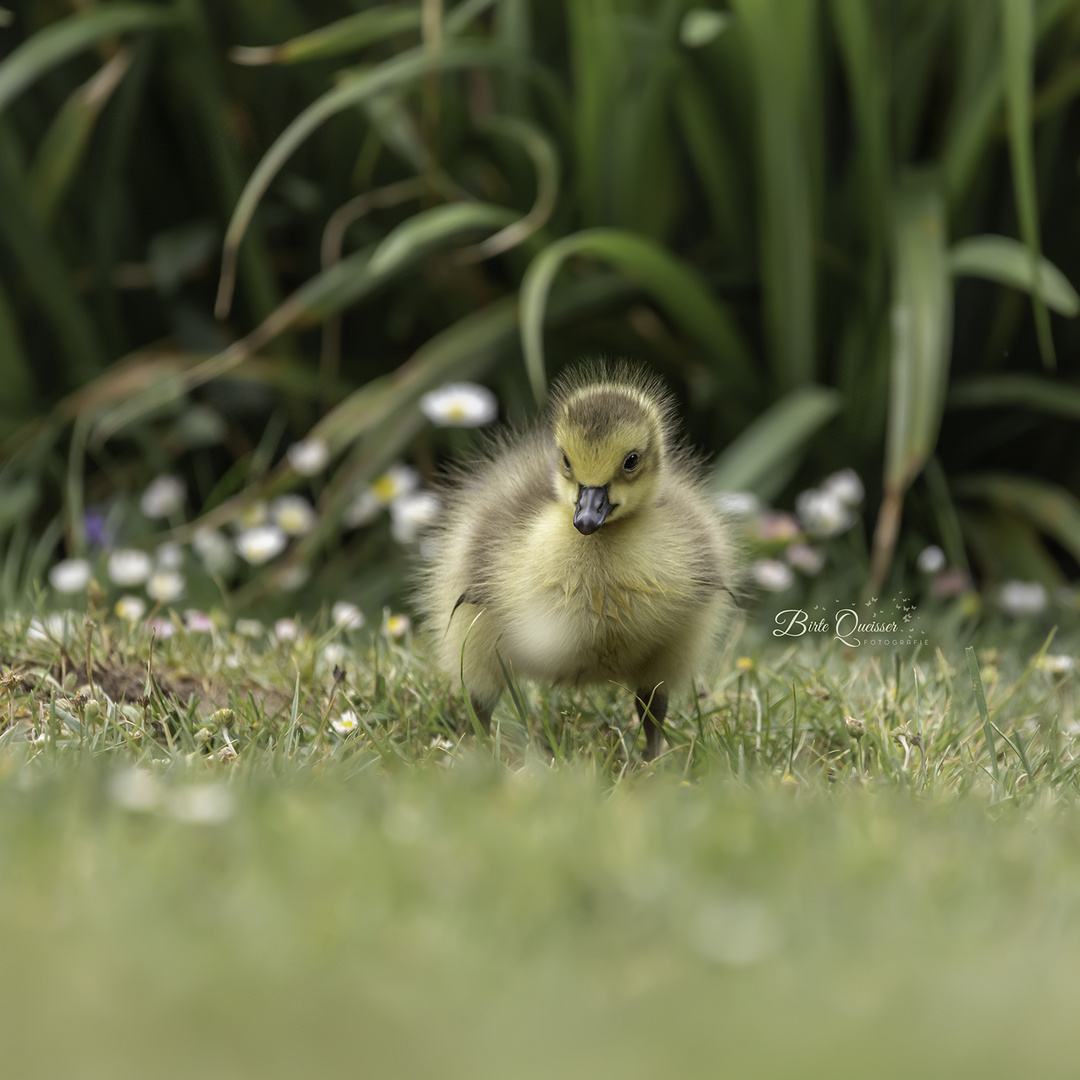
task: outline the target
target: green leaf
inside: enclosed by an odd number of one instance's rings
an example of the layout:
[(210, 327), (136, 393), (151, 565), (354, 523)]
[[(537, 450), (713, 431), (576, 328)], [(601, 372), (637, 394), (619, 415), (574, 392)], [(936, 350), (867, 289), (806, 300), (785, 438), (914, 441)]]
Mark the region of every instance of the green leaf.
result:
[(728, 492), (747, 491), (759, 492), (762, 484), (839, 412), (842, 402), (841, 396), (837, 391), (817, 386), (808, 386), (795, 389), (771, 406), (734, 440), (718, 458), (712, 472), (711, 485), (715, 490)]
[(419, 49), (407, 51), (373, 69), (348, 80), (323, 95), (301, 112), (268, 149), (250, 177), (236, 205), (225, 236), (220, 283), (215, 311), (222, 318), (230, 309), (237, 252), (241, 241), (261, 198), (285, 162), (312, 132), (337, 113), (364, 102), (389, 89), (408, 83), (430, 72), (463, 69), (477, 66), (516, 63), (520, 66), (521, 60), (500, 49), (482, 45), (454, 44), (433, 55)]
[(0, 64), (0, 111), (4, 110), (24, 89), (48, 71), (103, 39), (132, 31), (174, 26), (182, 21), (179, 13), (171, 8), (153, 4), (103, 4), (89, 10), (75, 14), (46, 26), (32, 35)]
[(1011, 407), (1024, 407), (1080, 421), (1080, 384), (1056, 382), (1036, 376), (1018, 375), (990, 375), (966, 380), (954, 384), (948, 395), (947, 404), (950, 408)]
[(875, 591), (883, 586), (898, 537), (904, 494), (936, 447), (942, 417), (949, 370), (952, 330), (952, 287), (945, 246), (945, 210), (941, 190), (933, 175), (915, 172), (905, 178), (894, 197), (894, 279), (891, 317), (892, 343), (884, 476), (884, 497), (874, 534), (871, 585)]
[(1000, 473), (984, 473), (957, 478), (952, 484), (956, 497), (984, 501), (1013, 512), (1025, 518), (1041, 531), (1054, 539), (1076, 559), (1080, 559), (1080, 500), (1058, 485), (1026, 477)]
[[(1013, 179), (1021, 234), (1029, 250), (1032, 278), (1039, 276), (1041, 248), (1036, 190), (1032, 116), (1032, 88), (1034, 80), (1034, 29), (1032, 0), (1001, 0), (1006, 100)], [(1052, 369), (1056, 363), (1048, 312), (1040, 289), (1032, 291), (1037, 333), (1044, 366)]]
[(289, 64), (322, 58), (332, 57), (359, 50), (369, 45), (406, 32), (421, 29), (421, 12), (419, 7), (389, 4), (376, 6), (336, 21), (277, 46), (259, 47), (235, 47), (229, 52), (230, 59), (242, 65)]
[(1033, 294), (1037, 291), (1045, 304), (1054, 311), (1072, 318), (1080, 312), (1080, 297), (1063, 273), (1043, 256), (1035, 264), (1031, 251), (1026, 245), (1008, 237), (992, 235), (982, 235), (968, 238), (957, 243), (949, 252), (949, 262), (952, 273), (957, 276), (968, 275), (989, 279)]
[(510, 209), (490, 204), (461, 202), (450, 204), (417, 214), (393, 230), (378, 246), (372, 255), (369, 269), (373, 276), (387, 274), (414, 260), (431, 248), (440, 245), (447, 237), (478, 229), (498, 229), (513, 221), (516, 216)]
[(126, 50), (120, 50), (90, 79), (74, 91), (67, 99), (42, 139), (29, 179), (29, 188), (34, 206), (45, 221), (49, 221), (60, 199), (76, 177), (99, 114), (123, 78), (131, 64), (132, 54)]
[(753, 360), (732, 316), (692, 266), (648, 239), (622, 230), (597, 228), (573, 234), (550, 245), (534, 258), (523, 277), (521, 288), (521, 335), (526, 367), (535, 396), (539, 402), (547, 394), (543, 339), (546, 299), (560, 267), (571, 256), (584, 255), (611, 263), (653, 295), (678, 325), (701, 344), (736, 393), (747, 393), (753, 382)]
[(759, 221), (766, 330), (775, 380), (784, 389), (813, 381), (816, 369), (815, 276), (814, 248), (816, 223), (819, 217), (815, 153), (823, 141), (818, 94), (816, 8), (815, 0), (736, 0), (735, 5), (754, 70), (758, 141), (758, 181), (761, 191)]
[(910, 176), (897, 192), (894, 234), (895, 254), (894, 291), (892, 315), (893, 337), (885, 478), (887, 486), (903, 491), (909, 486), (937, 444), (948, 379), (952, 329), (952, 288), (945, 246), (944, 205), (938, 185), (929, 175)]

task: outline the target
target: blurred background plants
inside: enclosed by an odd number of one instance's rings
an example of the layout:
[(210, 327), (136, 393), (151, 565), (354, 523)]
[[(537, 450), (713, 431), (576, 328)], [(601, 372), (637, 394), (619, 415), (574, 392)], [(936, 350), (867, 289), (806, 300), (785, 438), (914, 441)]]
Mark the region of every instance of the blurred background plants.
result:
[[(92, 574), (161, 603), (263, 605), (280, 613), (343, 598), (374, 612), (404, 595), (405, 556), (437, 508), (423, 488), (493, 410), (476, 381), (494, 389), (504, 416), (530, 415), (555, 372), (585, 355), (630, 356), (656, 369), (677, 389), (692, 440), (714, 454), (716, 491), (743, 495), (760, 554), (774, 557), (757, 584), (781, 590), (822, 568), (822, 552), (804, 541), (836, 535), (828, 573), (876, 593), (949, 572), (942, 596), (1018, 582), (1073, 605), (1080, 550), (1076, 290), (1080, 274), (1077, 99), (1080, 88), (1079, 0), (743, 0), (705, 5), (687, 0), (431, 0), (373, 5), (354, 0), (99, 3), (30, 0), (0, 12), (0, 590), (9, 604), (52, 570), (55, 587), (85, 590)], [(798, 510), (798, 518), (770, 517), (769, 504)], [(455, 400), (436, 392), (465, 380)]]

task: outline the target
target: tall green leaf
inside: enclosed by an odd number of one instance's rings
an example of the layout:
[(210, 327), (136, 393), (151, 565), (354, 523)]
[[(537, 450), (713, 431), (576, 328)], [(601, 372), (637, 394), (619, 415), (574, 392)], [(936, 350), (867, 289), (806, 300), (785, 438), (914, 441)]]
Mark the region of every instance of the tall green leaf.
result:
[(652, 241), (627, 231), (597, 228), (580, 232), (555, 242), (538, 254), (529, 266), (521, 284), (521, 338), (527, 371), (537, 401), (544, 400), (547, 384), (543, 342), (543, 330), (548, 293), (562, 264), (571, 256), (582, 255), (610, 262), (652, 295), (676, 322), (707, 351), (712, 361), (737, 394), (748, 394), (753, 384), (753, 365), (750, 353), (727, 307), (717, 301), (706, 283), (691, 266)]
[[(1037, 279), (1040, 272), (1041, 245), (1035, 179), (1034, 144), (1032, 122), (1032, 89), (1034, 78), (1034, 53), (1035, 49), (1033, 0), (1001, 0), (1006, 99), (1013, 178), (1021, 234), (1030, 251), (1032, 277)], [(1050, 369), (1056, 365), (1049, 317), (1040, 288), (1032, 292), (1038, 339), (1044, 365)]]
[(0, 63), (0, 111), (4, 110), (25, 88), (53, 68), (104, 39), (133, 31), (175, 26), (182, 20), (180, 14), (172, 8), (153, 4), (103, 3), (44, 27), (35, 33)]
[(898, 533), (904, 494), (936, 447), (948, 381), (952, 328), (952, 288), (946, 249), (944, 200), (937, 180), (930, 173), (909, 174), (894, 196), (894, 268), (891, 372), (884, 479), (884, 497), (874, 537), (872, 586), (880, 589), (889, 568)]
[(967, 275), (985, 278), (1037, 295), (1046, 306), (1063, 315), (1073, 317), (1080, 313), (1080, 297), (1062, 272), (1043, 256), (1033, 261), (1030, 247), (1005, 236), (984, 235), (966, 238), (953, 246), (949, 253), (949, 262), (952, 273), (958, 276)]

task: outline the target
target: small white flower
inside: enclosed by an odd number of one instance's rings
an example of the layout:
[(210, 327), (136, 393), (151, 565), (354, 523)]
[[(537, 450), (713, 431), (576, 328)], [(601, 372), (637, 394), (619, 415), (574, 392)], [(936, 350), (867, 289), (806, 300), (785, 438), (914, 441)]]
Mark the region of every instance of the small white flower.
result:
[(27, 632), (27, 640), (32, 641), (51, 643), (63, 643), (72, 632), (74, 627), (73, 612), (61, 612), (47, 615), (43, 620), (35, 617), (31, 620)]
[(399, 638), (405, 635), (411, 629), (411, 623), (409, 617), (403, 614), (395, 614), (389, 616), (385, 621), (383, 629), (386, 634), (393, 638)]
[(240, 532), (256, 528), (265, 524), (269, 521), (269, 506), (265, 500), (259, 500), (240, 511), (235, 520), (235, 525)]
[(764, 541), (786, 543), (795, 539), (801, 534), (801, 529), (797, 519), (791, 514), (780, 511), (767, 511), (758, 518), (756, 529)]
[(112, 774), (107, 785), (107, 790), (112, 801), (125, 809), (138, 812), (146, 812), (156, 809), (163, 799), (165, 788), (153, 774), (144, 769), (133, 767)]
[(151, 628), (156, 638), (161, 639), (172, 637), (175, 632), (175, 627), (171, 620), (163, 618), (157, 618), (151, 623)]
[(189, 609), (184, 614), (184, 625), (189, 632), (212, 632), (214, 627), (213, 621), (209, 615), (195, 609)]
[(420, 409), (430, 421), (438, 426), (477, 427), (492, 423), (497, 418), (498, 408), (495, 395), (485, 387), (472, 383), (452, 383), (424, 394), (420, 400)]
[(377, 517), (384, 508), (384, 504), (370, 488), (361, 492), (346, 509), (342, 516), (342, 521), (346, 528), (357, 528), (369, 523)]
[(1002, 610), (1011, 616), (1018, 617), (1037, 615), (1045, 609), (1048, 600), (1047, 591), (1043, 585), (1037, 582), (1010, 581), (1002, 585), (998, 597), (998, 603)]
[(180, 569), (183, 564), (183, 550), (180, 544), (169, 542), (158, 546), (155, 553), (155, 559), (158, 566), (163, 569)]
[(929, 545), (921, 551), (917, 559), (917, 565), (920, 571), (929, 574), (937, 574), (946, 567), (946, 558), (942, 549), (936, 545)]
[(359, 728), (359, 719), (357, 715), (354, 711), (349, 710), (341, 713), (339, 717), (332, 721), (332, 726), (335, 732), (342, 736), (347, 736)]
[(347, 656), (347, 652), (343, 644), (332, 642), (323, 647), (318, 658), (321, 665), (332, 668), (341, 665), (345, 660)]
[(167, 794), (166, 809), (169, 815), (176, 820), (189, 824), (219, 824), (231, 817), (235, 809), (235, 801), (229, 789), (223, 783), (205, 783), (188, 785), (176, 788)]
[(1043, 657), (1038, 664), (1039, 669), (1048, 673), (1058, 675), (1067, 673), (1075, 669), (1076, 663), (1073, 657), (1065, 654), (1050, 654)]
[(154, 479), (145, 490), (140, 500), (140, 506), (144, 515), (152, 519), (165, 519), (175, 514), (183, 507), (186, 497), (186, 486), (179, 477), (172, 475), (161, 475)]
[(299, 494), (282, 495), (274, 500), (271, 509), (273, 520), (282, 531), (290, 536), (299, 536), (310, 532), (315, 522), (315, 512), (309, 500)]
[(123, 620), (133, 624), (143, 617), (146, 611), (146, 604), (140, 597), (128, 594), (121, 597), (117, 602), (114, 608), (116, 615)]
[(794, 575), (790, 567), (781, 561), (773, 559), (759, 559), (754, 562), (751, 568), (752, 575), (756, 583), (761, 587), (770, 591), (782, 591), (790, 587), (794, 581)]
[(87, 560), (78, 558), (62, 560), (53, 566), (49, 573), (49, 581), (56, 590), (63, 593), (74, 593), (84, 591), (88, 586), (92, 576), (90, 564)]
[(382, 475), (372, 483), (370, 490), (382, 505), (388, 505), (394, 501), (413, 492), (418, 488), (420, 481), (420, 475), (416, 470), (406, 465), (398, 463), (392, 466)]
[(835, 536), (849, 529), (855, 520), (848, 503), (831, 490), (819, 489), (810, 489), (799, 494), (796, 499), (796, 511), (800, 520), (807, 531), (813, 535), (824, 538)]
[(332, 620), (335, 625), (344, 629), (360, 629), (364, 624), (365, 620), (363, 614), (356, 605), (346, 601), (338, 601), (332, 606), (331, 613)]
[(227, 538), (218, 530), (202, 528), (196, 531), (192, 539), (193, 546), (207, 572), (212, 575), (228, 575), (235, 565), (235, 554)]
[(276, 621), (273, 628), (273, 635), (276, 640), (280, 642), (296, 640), (299, 630), (298, 624), (295, 620), (287, 618), (281, 618)]
[(453, 751), (455, 747), (454, 743), (442, 736), (435, 736), (431, 741), (429, 745), (431, 749), (438, 749), (448, 753)]
[(831, 475), (822, 482), (821, 489), (833, 496), (849, 507), (854, 508), (862, 502), (865, 494), (864, 486), (858, 474), (852, 468), (847, 468)]
[(811, 576), (818, 574), (824, 566), (825, 556), (821, 550), (804, 543), (796, 543), (787, 548), (784, 554), (788, 562), (794, 567), (804, 573)]
[(261, 636), (264, 632), (264, 627), (261, 621), (249, 618), (236, 619), (235, 628), (236, 633), (242, 636), (252, 638)]
[(311, 436), (289, 446), (286, 452), (287, 460), (296, 473), (303, 476), (313, 476), (323, 471), (328, 463), (330, 455), (330, 449), (326, 440), (316, 436)]
[(289, 592), (299, 589), (309, 580), (310, 574), (309, 568), (304, 563), (295, 563), (281, 568), (275, 579), (275, 583), (281, 590)]
[(149, 578), (153, 568), (152, 560), (147, 552), (136, 549), (118, 549), (109, 556), (107, 570), (110, 580), (121, 587), (131, 587), (142, 584)]
[(260, 566), (270, 561), (284, 550), (288, 542), (285, 533), (275, 525), (260, 525), (242, 532), (236, 539), (236, 547), (241, 556), (250, 564)]
[(430, 492), (420, 491), (393, 501), (390, 508), (392, 534), (399, 543), (406, 544), (416, 541), (421, 530), (436, 521), (440, 506), (438, 498)]
[(725, 492), (718, 495), (716, 501), (719, 511), (723, 514), (740, 518), (750, 517), (760, 512), (762, 507), (761, 502), (757, 495), (749, 492)]
[(151, 577), (147, 583), (146, 590), (149, 596), (156, 601), (167, 603), (174, 601), (184, 594), (185, 580), (182, 574), (174, 570), (158, 570)]

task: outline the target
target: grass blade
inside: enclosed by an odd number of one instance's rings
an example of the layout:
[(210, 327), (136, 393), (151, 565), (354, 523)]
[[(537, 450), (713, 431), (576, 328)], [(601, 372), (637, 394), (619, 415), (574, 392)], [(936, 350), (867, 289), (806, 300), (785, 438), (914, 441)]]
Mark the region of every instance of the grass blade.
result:
[(949, 266), (954, 276), (975, 276), (998, 282), (1037, 296), (1046, 306), (1062, 315), (1073, 317), (1080, 313), (1080, 296), (1060, 270), (1044, 257), (1033, 260), (1030, 248), (1020, 242), (1004, 236), (983, 235), (966, 238), (952, 247), (949, 252)]
[(1045, 378), (1018, 374), (1014, 375), (990, 375), (963, 380), (954, 384), (947, 397), (948, 408), (1023, 407), (1080, 421), (1080, 384), (1057, 382)]
[[(1032, 88), (1034, 80), (1034, 21), (1032, 0), (1002, 0), (1002, 26), (1006, 98), (1010, 152), (1017, 209), (1022, 237), (1029, 250), (1032, 278), (1037, 280), (1041, 270), (1041, 246), (1036, 192), (1032, 116)], [(1048, 312), (1041, 287), (1032, 293), (1038, 339), (1044, 366), (1052, 369), (1056, 362)]]
[(230, 50), (229, 58), (237, 64), (254, 66), (268, 64), (290, 64), (316, 59), (339, 56), (362, 49), (369, 45), (406, 32), (420, 29), (421, 15), (420, 8), (389, 4), (376, 6), (336, 21), (276, 46), (262, 47), (237, 46)]
[(816, 356), (814, 241), (819, 214), (814, 150), (822, 145), (815, 72), (817, 5), (811, 0), (738, 0), (734, 5), (753, 66), (759, 135), (758, 174), (761, 189), (760, 240), (766, 331), (776, 385), (785, 390), (815, 380)]
[(93, 46), (103, 39), (136, 30), (152, 29), (178, 25), (182, 18), (175, 9), (154, 4), (102, 4), (84, 12), (80, 12), (46, 26), (35, 33), (0, 63), (0, 113), (25, 89), (44, 74), (69, 58)]
[(987, 473), (958, 478), (953, 484), (954, 494), (959, 497), (989, 502), (998, 507), (1020, 515), (1045, 534), (1052, 537), (1076, 559), (1080, 559), (1080, 499), (1055, 484), (1025, 477), (994, 473)]
[(983, 726), (985, 742), (990, 756), (991, 767), (996, 795), (999, 782), (999, 777), (996, 747), (993, 728), (990, 720), (977, 659), (973, 647), (968, 646), (965, 651), (974, 694)]
[(841, 410), (842, 400), (837, 391), (816, 386), (797, 388), (771, 406), (734, 440), (719, 457), (712, 473), (711, 484), (716, 491), (760, 491), (761, 485)]
[[(332, 89), (303, 110), (278, 137), (264, 155), (250, 177), (236, 205), (226, 233), (222, 258), (221, 276), (215, 310), (219, 318), (227, 314), (230, 309), (238, 248), (257, 206), (270, 184), (285, 162), (307, 137), (330, 118), (343, 110), (362, 103), (389, 89), (409, 83), (431, 72), (457, 70), (483, 65), (506, 63), (511, 59), (505, 51), (487, 46), (455, 43), (430, 56), (420, 48), (408, 51)], [(512, 58), (521, 66), (520, 58)]]
[(936, 179), (925, 173), (908, 176), (895, 195), (893, 330), (889, 407), (884, 478), (884, 498), (875, 531), (871, 578), (872, 588), (879, 591), (888, 571), (897, 539), (904, 495), (936, 446), (943, 410), (948, 378), (952, 331), (952, 290), (945, 247), (944, 203)]
[(600, 228), (579, 232), (551, 244), (530, 263), (521, 284), (521, 338), (527, 371), (537, 401), (543, 400), (547, 385), (543, 341), (543, 330), (547, 297), (560, 266), (573, 255), (585, 255), (611, 263), (654, 296), (671, 317), (710, 353), (714, 363), (737, 394), (747, 394), (753, 382), (753, 360), (734, 319), (692, 266), (648, 239), (626, 231)]

